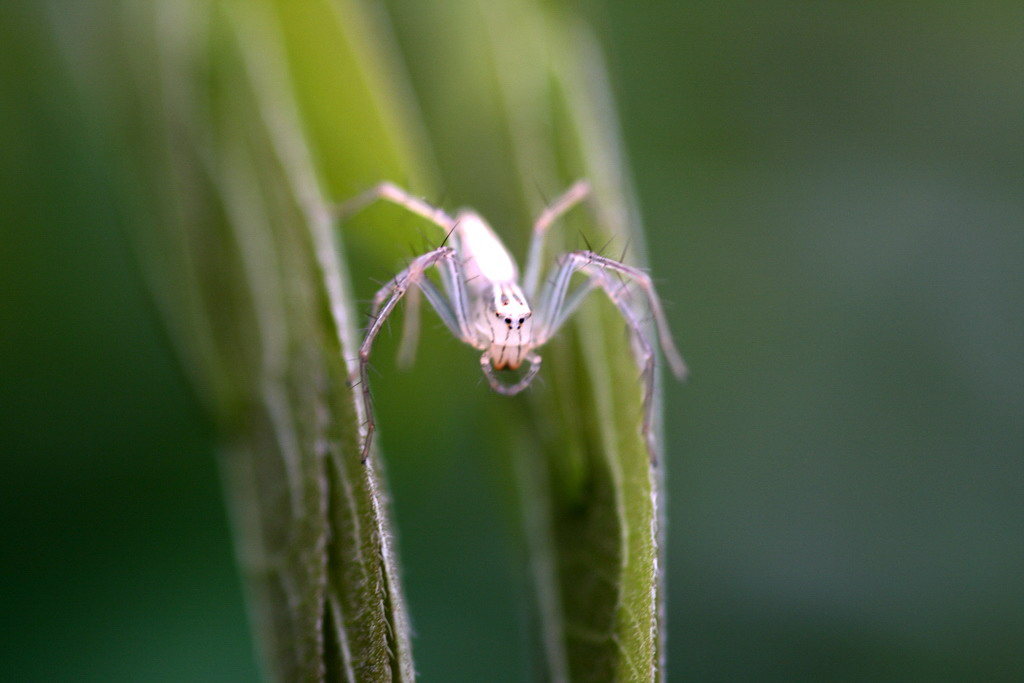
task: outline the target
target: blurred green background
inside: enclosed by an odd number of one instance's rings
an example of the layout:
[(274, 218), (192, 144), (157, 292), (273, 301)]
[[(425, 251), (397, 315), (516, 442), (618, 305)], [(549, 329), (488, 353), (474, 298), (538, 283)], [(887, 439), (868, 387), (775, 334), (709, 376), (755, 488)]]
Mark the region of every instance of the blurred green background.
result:
[[(1024, 5), (1007, 3), (630, 3), (607, 0), (582, 4), (606, 51), (645, 221), (652, 266), (693, 374), (688, 385), (666, 385), (668, 510), (669, 674), (671, 680), (1024, 680)], [(0, 678), (7, 680), (249, 681), (258, 678), (218, 480), (215, 436), (177, 361), (124, 235), (109, 168), (77, 103), (78, 89), (52, 38), (54, 20), (74, 3), (6, 2), (0, 10), (0, 421), (2, 539)], [(482, 414), (502, 405), (477, 381), (474, 357), (439, 335), (431, 335), (407, 376), (384, 359), (377, 387), (418, 668), (424, 680), (524, 680), (530, 677), (526, 568), (506, 469), (468, 455), (487, 447)], [(412, 0), (388, 3), (400, 44), (444, 40), (443, 27), (424, 25)], [(409, 381), (440, 388), (444, 402), (400, 395)], [(437, 444), (437, 458), (408, 458), (427, 442)], [(472, 560), (451, 566), (453, 553)]]

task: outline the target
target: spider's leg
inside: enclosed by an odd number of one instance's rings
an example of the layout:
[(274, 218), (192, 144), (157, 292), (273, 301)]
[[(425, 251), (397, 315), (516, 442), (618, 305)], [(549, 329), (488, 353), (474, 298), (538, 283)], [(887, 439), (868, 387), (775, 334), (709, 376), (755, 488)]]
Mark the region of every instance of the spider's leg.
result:
[[(411, 194), (391, 182), (383, 182), (334, 207), (333, 213), (335, 217), (345, 219), (358, 212), (375, 201), (386, 201), (397, 205), (417, 215), (438, 226), (444, 231), (446, 241), (456, 222), (442, 210), (431, 205), (424, 200)], [(414, 288), (406, 303), (406, 314), (403, 320), (403, 331), (398, 353), (398, 364), (404, 367), (410, 365), (414, 359), (419, 330), (419, 304), (418, 289)], [(375, 303), (375, 310), (382, 303), (378, 299)]]
[(494, 371), (490, 358), (489, 351), (485, 351), (480, 360), (483, 372), (493, 390), (501, 395), (512, 396), (518, 394), (528, 386), (539, 372), (542, 359), (537, 353), (529, 352), (524, 359), (531, 365), (525, 375), (513, 385), (505, 385), (501, 383)]
[(430, 282), (424, 277), (419, 282), (420, 287), (414, 287), (407, 291), (403, 316), (403, 328), (396, 359), (398, 366), (403, 369), (409, 368), (414, 362), (419, 335), (420, 321), (420, 294), (423, 284)]
[[(599, 286), (597, 278), (591, 277), (584, 283), (570, 293), (565, 294), (559, 309), (551, 311), (554, 319), (546, 322), (539, 338), (546, 341), (553, 335), (576, 310), (591, 292)], [(546, 306), (552, 305), (544, 303), (548, 297), (543, 297), (541, 307), (547, 312)], [(566, 274), (571, 275), (575, 270), (571, 267)]]
[(451, 301), (452, 297), (448, 297), (430, 279), (424, 278), (419, 282), (419, 289), (425, 296), (446, 327), (454, 337), (472, 345), (472, 340), (464, 338), (463, 330)]
[[(643, 311), (631, 297), (625, 281), (612, 275), (624, 276), (637, 283), (645, 293), (647, 305), (653, 315), (660, 344), (673, 372), (680, 378), (685, 375), (686, 367), (672, 339), (658, 298), (648, 274), (643, 271), (588, 251), (566, 253), (561, 257), (555, 275), (547, 284), (541, 306), (542, 321), (537, 344), (544, 344), (586, 296), (597, 287), (601, 287), (626, 321), (632, 333), (633, 348), (638, 364), (641, 368), (644, 387), (642, 433), (653, 462), (657, 463), (657, 452), (654, 432), (653, 398), (656, 378), (654, 349), (643, 321)], [(570, 276), (577, 271), (582, 271), (590, 279), (567, 297)]]
[(390, 182), (383, 182), (336, 206), (334, 210), (334, 215), (339, 218), (345, 219), (360, 211), (375, 201), (385, 201), (398, 205), (436, 225), (442, 229), (446, 236), (452, 231), (455, 225), (455, 220), (442, 210)]
[(633, 333), (631, 335), (638, 364), (641, 368), (643, 386), (642, 411), (643, 415), (642, 432), (652, 463), (657, 466), (658, 454), (654, 425), (654, 395), (656, 378), (655, 353), (644, 326), (634, 307), (627, 300), (625, 287), (604, 271), (596, 271), (593, 276), (618, 308)]
[(535, 312), (535, 344), (540, 347), (550, 339), (590, 292), (599, 285), (593, 277), (569, 295), (569, 288), (571, 277), (582, 266), (568, 254), (564, 254), (558, 257), (554, 272), (546, 281), (537, 301)]
[(533, 231), (527, 258), (523, 289), (528, 297), (533, 297), (536, 292), (544, 243), (549, 226), (588, 196), (590, 189), (589, 183), (581, 180), (575, 183), (540, 214), (534, 224)]
[[(686, 366), (674, 342), (659, 298), (649, 275), (644, 271), (589, 251), (568, 252), (560, 257), (557, 270), (542, 294), (540, 305), (542, 320), (536, 345), (544, 344), (586, 296), (587, 291), (577, 291), (567, 297), (569, 281), (573, 273), (579, 270), (591, 276), (592, 280), (580, 288), (594, 289), (595, 283), (601, 286), (621, 310), (623, 306), (633, 307), (624, 282), (616, 285), (616, 279), (610, 277), (608, 271), (624, 276), (638, 285), (644, 293), (647, 305), (653, 317), (659, 343), (674, 375), (682, 380), (687, 374)], [(604, 273), (604, 278), (595, 278), (594, 273)]]
[[(600, 286), (616, 306), (625, 320), (631, 332), (631, 340), (637, 363), (641, 369), (641, 378), (643, 389), (641, 434), (647, 448), (652, 464), (656, 465), (658, 461), (658, 450), (654, 432), (654, 394), (656, 377), (655, 354), (646, 329), (623, 285), (603, 270), (593, 270), (588, 273), (590, 280), (586, 285), (580, 287), (574, 294), (581, 292), (585, 295), (593, 290), (596, 286)], [(582, 296), (575, 299), (577, 304), (582, 300)]]
[[(372, 438), (375, 429), (368, 375), (369, 361), (373, 343), (388, 318), (404, 295), (412, 288), (420, 288), (427, 296), (428, 301), (437, 308), (442, 320), (454, 321), (457, 330), (469, 330), (469, 323), (465, 313), (464, 286), (455, 288), (449, 294), (452, 298), (448, 300), (425, 279), (426, 270), (431, 267), (447, 270), (455, 276), (458, 266), (453, 247), (443, 246), (413, 259), (409, 266), (384, 285), (375, 295), (371, 315), (371, 321), (359, 349), (359, 381), (365, 418), (365, 431), (360, 459), (365, 463), (368, 457)], [(467, 335), (457, 335), (464, 342), (474, 344), (475, 339)]]
[[(469, 297), (465, 284), (465, 278), (459, 261), (451, 247), (442, 247), (413, 260), (408, 268), (397, 275), (377, 292), (372, 302), (371, 317), (376, 317), (387, 300), (400, 278), (411, 270), (417, 261), (432, 253), (445, 249), (452, 252), (452, 257), (444, 257), (434, 263), (428, 264), (435, 266), (440, 273), (443, 292), (430, 280), (422, 274), (416, 281), (417, 289), (423, 293), (442, 321), (456, 338), (472, 346), (478, 346), (477, 339), (469, 320)], [(403, 329), (403, 335), (411, 334), (416, 337), (418, 330)], [(410, 344), (404, 337), (400, 346), (415, 345), (415, 337)], [(419, 314), (417, 309), (407, 311), (406, 316)], [(410, 297), (418, 296), (418, 292), (411, 292)], [(406, 303), (413, 302), (411, 297)]]

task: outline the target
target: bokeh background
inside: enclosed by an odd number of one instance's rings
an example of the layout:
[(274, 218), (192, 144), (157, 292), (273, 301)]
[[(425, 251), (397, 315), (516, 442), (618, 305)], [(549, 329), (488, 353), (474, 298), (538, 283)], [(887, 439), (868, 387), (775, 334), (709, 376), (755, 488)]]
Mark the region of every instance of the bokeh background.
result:
[[(693, 377), (687, 385), (666, 385), (668, 510), (669, 670), (670, 680), (1024, 680), (1024, 7), (1020, 3), (802, 2), (629, 3), (606, 0), (580, 5), (605, 48), (646, 227), (651, 261)], [(216, 437), (178, 362), (124, 234), (109, 174), (75, 97), (78, 89), (53, 42), (51, 19), (64, 5), (14, 1), (0, 9), (0, 345), (1, 677), (7, 680), (249, 681), (258, 677), (218, 479)], [(425, 680), (529, 680), (529, 593), (507, 469), (470, 455), (487, 448), (480, 412), (498, 405), (477, 381), (474, 357), (439, 335), (427, 337), (416, 368), (403, 378), (385, 361), (378, 393), (419, 671)], [(444, 39), (442, 27), (426, 25), (412, 0), (386, 3), (401, 43)], [(409, 382), (438, 388), (438, 400), (402, 395)], [(437, 443), (437, 458), (402, 458), (427, 440)], [(452, 567), (453, 553), (473, 559)]]

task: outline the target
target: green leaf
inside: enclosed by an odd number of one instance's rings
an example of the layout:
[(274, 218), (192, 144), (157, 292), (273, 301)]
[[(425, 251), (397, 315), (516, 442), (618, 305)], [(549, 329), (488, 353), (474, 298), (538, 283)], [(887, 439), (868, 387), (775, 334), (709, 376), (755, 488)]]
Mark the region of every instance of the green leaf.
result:
[[(266, 158), (261, 164), (220, 154), (230, 165), (218, 177), (244, 176), (246, 168), (266, 168), (271, 177), (239, 200), (238, 207), (273, 217), (275, 206), (253, 206), (260, 196), (273, 197), (284, 189), (282, 220), (269, 234), (294, 240), (295, 259), (281, 268), (277, 282), (285, 290), (277, 303), (284, 328), (293, 331), (284, 355), (295, 367), (278, 367), (264, 383), (282, 382), (262, 403), (270, 410), (277, 444), (291, 444), (277, 454), (286, 466), (265, 468), (268, 443), (240, 462), (252, 470), (256, 488), (251, 495), (266, 523), (242, 537), (270, 547), (256, 564), (255, 586), (264, 593), (257, 603), (268, 616), (262, 639), (268, 644), (272, 671), (282, 680), (325, 678), (329, 680), (412, 680), (413, 672), (408, 630), (382, 485), (373, 460), (364, 466), (359, 458), (361, 413), (356, 387), (346, 380), (354, 376), (358, 329), (340, 246), (334, 234), (327, 192), (328, 179), (354, 181), (365, 162), (355, 152), (328, 174), (318, 162), (327, 157), (316, 133), (316, 116), (328, 110), (344, 114), (357, 125), (342, 128), (331, 140), (342, 150), (354, 150), (368, 137), (376, 150), (375, 162), (402, 169), (396, 144), (369, 97), (330, 98), (338, 89), (365, 80), (354, 51), (339, 49), (350, 41), (331, 3), (228, 3), (226, 17), (233, 30), (242, 66), (238, 75), (252, 89), (252, 101), (231, 97), (222, 132), (227, 139), (240, 128), (247, 110), (260, 113), (251, 145)], [(300, 48), (310, 44), (334, 47), (327, 63), (310, 68)], [(296, 495), (283, 496), (281, 483), (301, 480), (307, 505), (295, 508)], [(284, 261), (290, 248), (279, 240), (271, 251)], [(284, 521), (284, 532), (274, 529)]]
[[(495, 416), (493, 429), (505, 430), (519, 477), (523, 517), (542, 628), (541, 640), (550, 680), (662, 680), (664, 668), (660, 477), (642, 436), (642, 387), (620, 314), (597, 293), (556, 340), (539, 350), (544, 357), (543, 382), (523, 396), (508, 400), (524, 407), (523, 420), (510, 423), (506, 413)], [(629, 262), (644, 265), (644, 243), (600, 50), (586, 25), (568, 11), (538, 3), (495, 0), (485, 3), (399, 5), (393, 13), (428, 125), (440, 153), (442, 175), (449, 193), (483, 211), (522, 254), (532, 219), (549, 199), (583, 177), (594, 186), (590, 210), (576, 210), (553, 232), (547, 249), (548, 265), (559, 251), (579, 247), (579, 231), (596, 247), (611, 241), (611, 253), (629, 247)], [(443, 25), (451, 38), (441, 46), (428, 44), (421, 36)]]
[[(331, 217), (330, 206), (383, 179), (394, 180), (422, 193), (437, 188), (489, 215), (517, 253), (524, 253), (531, 221), (549, 198), (580, 177), (591, 181), (594, 200), (554, 230), (547, 251), (548, 263), (584, 232), (594, 245), (629, 246), (629, 262), (643, 264), (643, 241), (599, 48), (584, 24), (566, 10), (538, 2), (422, 3), (394, 8), (395, 37), (376, 4), (360, 0), (154, 0), (93, 5), (85, 9), (105, 48), (99, 55), (76, 54), (76, 42), (65, 35), (66, 53), (92, 112), (98, 137), (106, 141), (122, 174), (125, 214), (146, 275), (186, 367), (224, 435), (224, 472), (256, 629), (268, 675), (277, 680), (413, 680), (410, 638), (379, 458), (360, 464), (359, 444), (365, 416), (352, 383), (360, 327), (349, 281), (347, 249)], [(506, 430), (515, 465), (541, 627), (538, 639), (550, 680), (662, 680), (663, 666), (660, 475), (641, 435), (641, 384), (620, 313), (596, 295), (545, 349), (544, 385), (508, 401), (521, 417), (495, 416), (493, 430)], [(360, 242), (383, 251), (384, 240)], [(441, 27), (447, 40), (428, 40)]]
[[(375, 64), (331, 2), (211, 1), (99, 4), (86, 24), (105, 27), (106, 60), (71, 60), (95, 117), (99, 135), (124, 155), (115, 161), (123, 170), (122, 196), (133, 239), (180, 354), (224, 436), (224, 474), (238, 537), (239, 555), (268, 676), (277, 680), (412, 680), (414, 676), (408, 627), (388, 513), (387, 495), (376, 460), (360, 463), (361, 404), (350, 381), (359, 335), (343, 254), (329, 210), (330, 185), (360, 185), (380, 174), (410, 174), (412, 152), (398, 132), (403, 110), (372, 98)], [(328, 67), (310, 64), (300, 48), (309, 40), (333, 48)], [(327, 140), (316, 118), (332, 110), (347, 124)]]

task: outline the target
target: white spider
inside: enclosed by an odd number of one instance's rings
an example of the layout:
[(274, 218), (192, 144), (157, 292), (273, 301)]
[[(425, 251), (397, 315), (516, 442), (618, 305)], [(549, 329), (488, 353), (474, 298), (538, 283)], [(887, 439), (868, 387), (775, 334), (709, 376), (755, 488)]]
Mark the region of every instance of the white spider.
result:
[[(589, 195), (589, 184), (579, 180), (541, 213), (534, 224), (523, 285), (519, 285), (518, 269), (507, 249), (486, 222), (472, 210), (463, 209), (454, 217), (386, 181), (339, 206), (339, 214), (348, 217), (376, 200), (389, 201), (441, 227), (446, 235), (443, 245), (417, 257), (375, 294), (369, 326), (359, 349), (359, 377), (366, 416), (366, 430), (361, 455), (365, 464), (375, 428), (368, 379), (368, 363), (374, 339), (402, 297), (414, 287), (422, 292), (455, 338), (482, 351), (481, 368), (494, 391), (511, 397), (527, 387), (540, 370), (541, 357), (534, 351), (548, 341), (591, 291), (600, 286), (616, 306), (632, 331), (633, 347), (644, 382), (642, 433), (652, 457), (656, 461), (652, 424), (655, 354), (644, 323), (650, 311), (662, 350), (674, 374), (681, 379), (686, 375), (686, 366), (671, 337), (659, 298), (648, 273), (588, 250), (563, 253), (539, 293), (535, 309), (528, 303), (538, 294), (539, 270), (545, 236), (550, 225)], [(502, 384), (495, 371), (518, 369), (525, 361), (529, 369), (513, 384)], [(579, 270), (589, 279), (569, 293), (570, 277)], [(637, 302), (628, 287), (631, 282), (639, 285), (644, 297)], [(438, 269), (440, 288), (424, 274), (431, 267)]]

